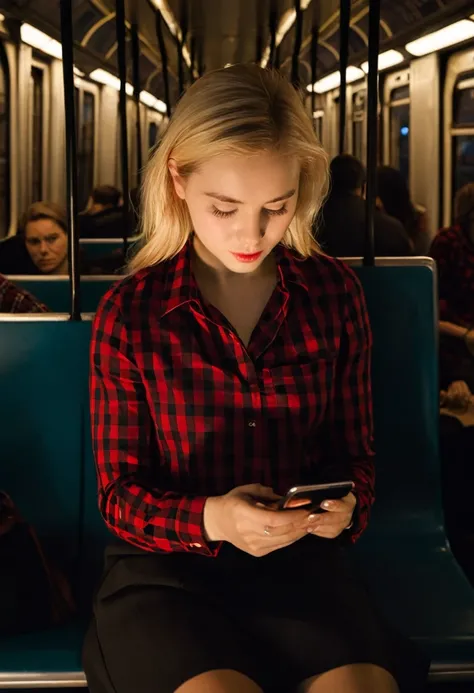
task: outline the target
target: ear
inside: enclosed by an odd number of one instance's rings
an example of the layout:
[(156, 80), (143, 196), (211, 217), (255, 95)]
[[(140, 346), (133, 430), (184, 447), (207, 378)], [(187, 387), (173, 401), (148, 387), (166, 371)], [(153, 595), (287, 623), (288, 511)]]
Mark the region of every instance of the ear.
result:
[(185, 198), (185, 181), (183, 177), (179, 173), (177, 165), (175, 159), (170, 159), (168, 162), (168, 167), (170, 175), (171, 175), (176, 194), (178, 195), (178, 197), (184, 200)]

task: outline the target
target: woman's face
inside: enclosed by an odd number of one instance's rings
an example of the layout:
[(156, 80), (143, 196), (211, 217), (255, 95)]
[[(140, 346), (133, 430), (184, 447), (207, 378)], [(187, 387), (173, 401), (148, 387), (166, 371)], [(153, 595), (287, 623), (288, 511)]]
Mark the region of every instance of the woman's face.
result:
[(68, 237), (64, 230), (51, 219), (38, 219), (40, 220), (31, 221), (26, 225), (25, 234), (26, 246), (33, 262), (42, 273), (53, 275), (66, 274), (68, 269), (67, 253), (68, 251)]
[(170, 169), (177, 195), (187, 203), (195, 232), (195, 249), (208, 264), (237, 273), (254, 272), (282, 239), (295, 213), (297, 204), (300, 167), (295, 159), (277, 154), (264, 152), (250, 156), (224, 155), (209, 160), (187, 178), (182, 178), (177, 172), (175, 163), (170, 160)]

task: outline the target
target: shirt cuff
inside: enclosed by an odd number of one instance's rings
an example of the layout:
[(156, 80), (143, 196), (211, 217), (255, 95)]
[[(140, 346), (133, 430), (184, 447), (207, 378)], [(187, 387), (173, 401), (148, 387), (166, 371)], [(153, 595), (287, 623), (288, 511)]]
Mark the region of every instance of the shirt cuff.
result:
[(221, 549), (222, 542), (208, 542), (205, 537), (203, 517), (204, 519), (204, 507), (207, 500), (207, 496), (197, 496), (195, 497), (184, 497), (180, 503), (177, 512), (176, 522), (178, 539), (186, 552), (216, 557)]

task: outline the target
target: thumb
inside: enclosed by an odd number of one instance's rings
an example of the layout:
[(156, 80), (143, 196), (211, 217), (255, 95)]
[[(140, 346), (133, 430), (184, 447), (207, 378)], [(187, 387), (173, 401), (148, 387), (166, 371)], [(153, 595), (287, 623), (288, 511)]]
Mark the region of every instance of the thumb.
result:
[(250, 496), (257, 499), (268, 500), (277, 500), (282, 497), (275, 493), (273, 489), (269, 487), (265, 486), (261, 484), (252, 484), (240, 487), (240, 490)]

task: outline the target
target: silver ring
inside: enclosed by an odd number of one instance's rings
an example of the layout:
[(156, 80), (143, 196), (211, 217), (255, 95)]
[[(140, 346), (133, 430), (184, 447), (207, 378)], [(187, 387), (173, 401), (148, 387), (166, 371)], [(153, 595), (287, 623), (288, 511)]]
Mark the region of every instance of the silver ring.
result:
[(270, 528), (267, 525), (264, 529), (264, 534), (267, 536), (271, 536)]

